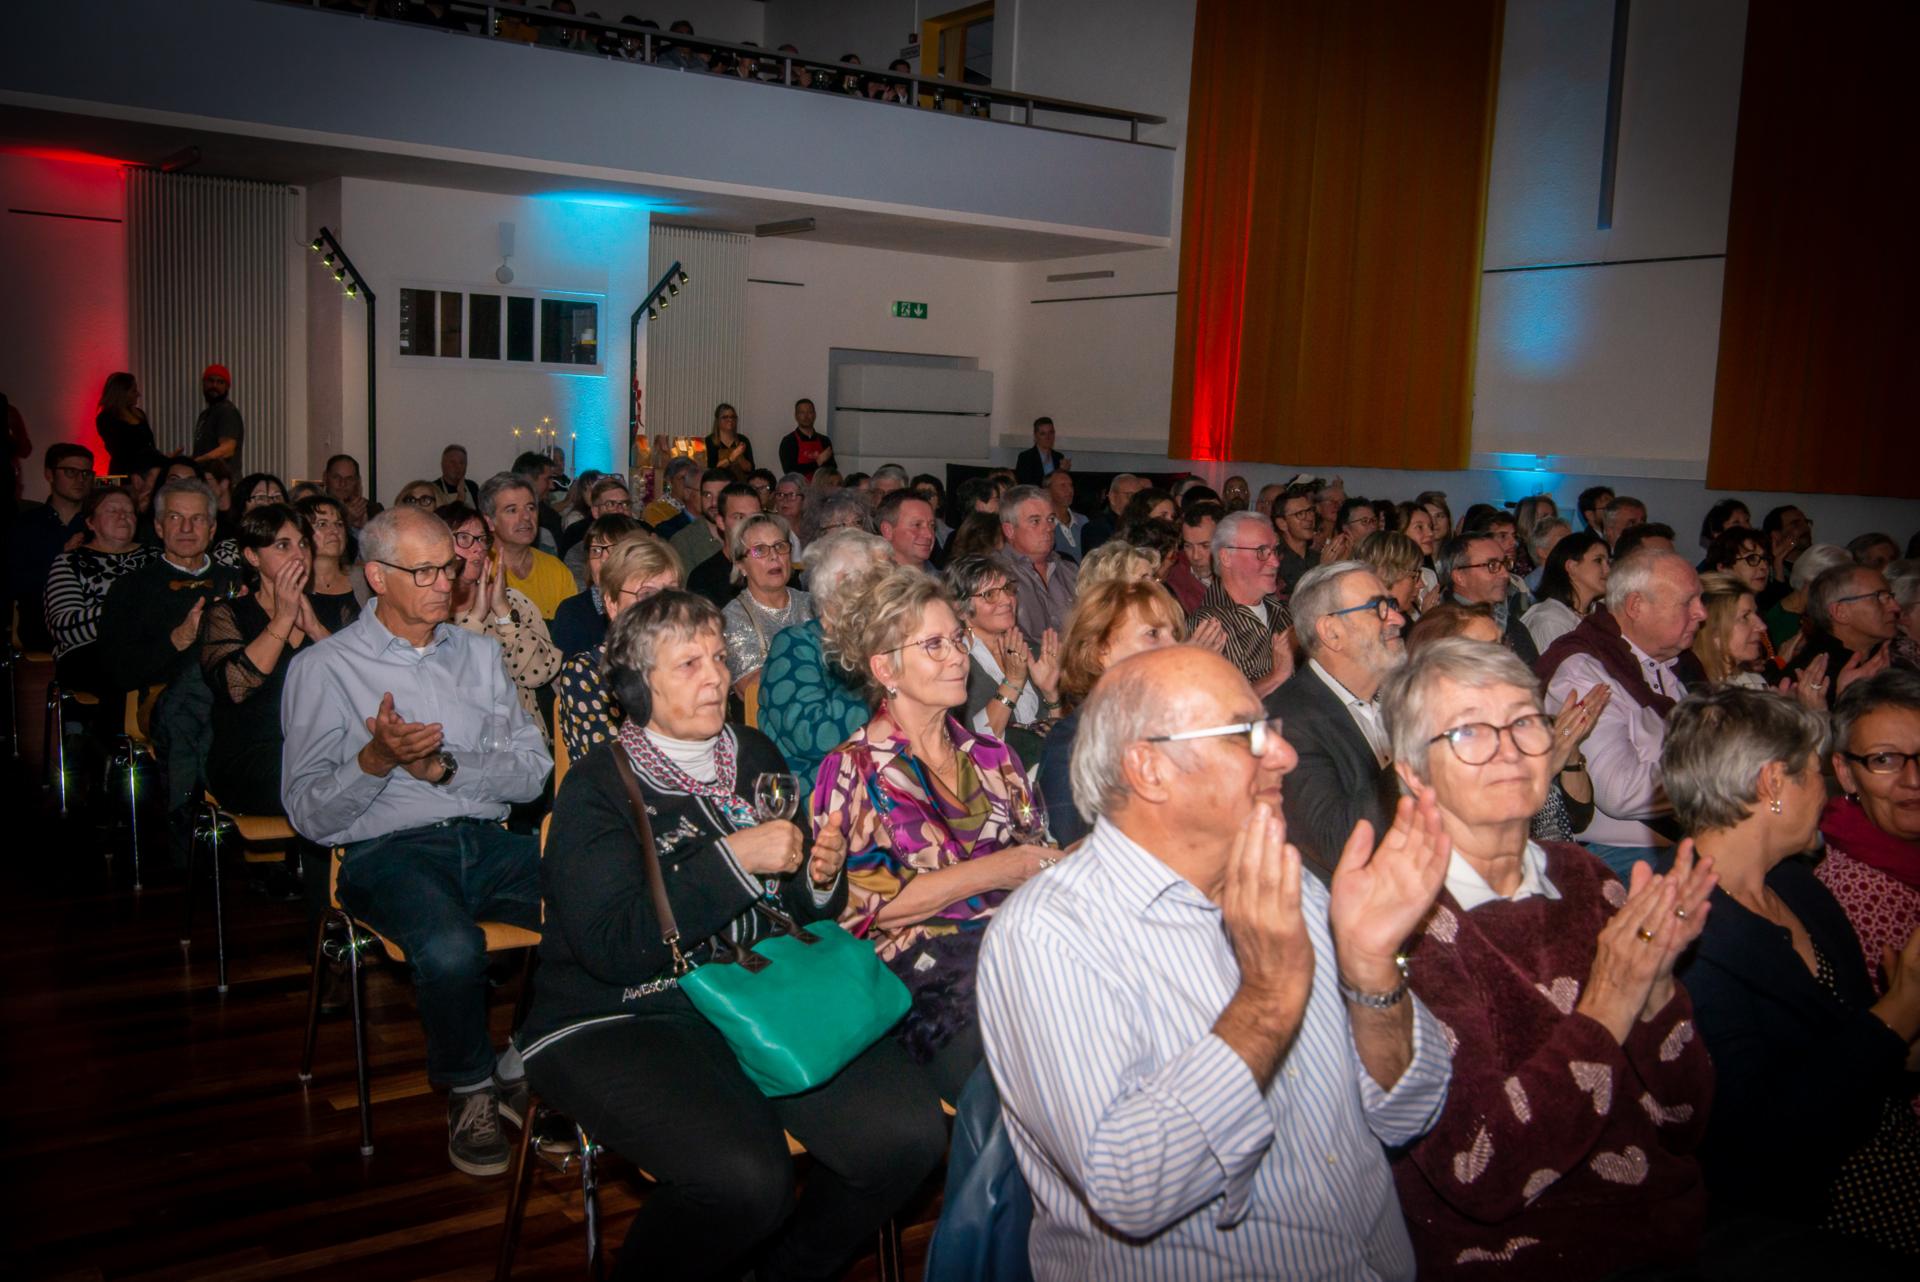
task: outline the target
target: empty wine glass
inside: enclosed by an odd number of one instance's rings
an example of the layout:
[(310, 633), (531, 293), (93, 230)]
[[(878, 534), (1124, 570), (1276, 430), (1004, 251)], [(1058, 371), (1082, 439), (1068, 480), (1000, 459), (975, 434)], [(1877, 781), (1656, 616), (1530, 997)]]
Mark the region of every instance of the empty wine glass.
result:
[(797, 814), (799, 783), (796, 775), (785, 772), (766, 772), (758, 775), (753, 785), (755, 811), (759, 820), (764, 823), (779, 820), (790, 820)]
[(1015, 771), (1005, 770), (1002, 775), (1007, 787), (1007, 806), (1009, 826), (1018, 842), (1025, 845), (1049, 845), (1048, 817), (1044, 799), (1029, 787), (1026, 780)]

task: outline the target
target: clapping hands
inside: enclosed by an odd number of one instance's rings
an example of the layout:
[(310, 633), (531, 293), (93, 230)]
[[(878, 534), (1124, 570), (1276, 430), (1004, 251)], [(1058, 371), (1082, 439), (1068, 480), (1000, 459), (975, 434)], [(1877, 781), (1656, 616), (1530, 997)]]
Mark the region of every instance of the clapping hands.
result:
[(1691, 838), (1680, 842), (1671, 870), (1656, 875), (1648, 863), (1634, 865), (1625, 902), (1599, 934), (1595, 958), (1577, 1009), (1608, 1028), (1617, 1041), (1624, 1043), (1636, 1019), (1651, 1018), (1673, 998), (1673, 965), (1703, 930), (1717, 876), (1711, 856), (1696, 856)]
[(1364, 820), (1355, 826), (1346, 843), (1331, 880), (1329, 918), (1342, 975), (1353, 986), (1373, 991), (1390, 989), (1399, 981), (1395, 957), (1429, 911), (1443, 885), (1451, 853), (1451, 841), (1444, 831), (1433, 788), (1415, 784), (1414, 795), (1401, 797), (1386, 836), (1375, 846), (1372, 825)]

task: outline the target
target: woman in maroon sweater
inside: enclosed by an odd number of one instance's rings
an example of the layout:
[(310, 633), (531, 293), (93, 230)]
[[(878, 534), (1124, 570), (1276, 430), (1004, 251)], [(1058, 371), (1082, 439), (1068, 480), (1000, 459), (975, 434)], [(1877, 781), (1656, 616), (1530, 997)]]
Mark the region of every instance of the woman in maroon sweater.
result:
[(1389, 678), (1381, 696), (1397, 770), (1405, 780), (1432, 784), (1453, 848), (1447, 882), (1423, 931), (1408, 947), (1409, 985), (1440, 1020), (1455, 1055), (1446, 1107), (1433, 1130), (1394, 1161), (1397, 1186), (1424, 1279), (1463, 1277), (1547, 1278), (1575, 1282), (1634, 1266), (1679, 1264), (1694, 1259), (1705, 1220), (1706, 1194), (1694, 1152), (1706, 1125), (1714, 1068), (1693, 1028), (1688, 994), (1671, 978), (1675, 960), (1699, 933), (1715, 878), (1709, 860), (1694, 861), (1685, 844), (1666, 876), (1640, 865), (1628, 887), (1577, 845), (1530, 841), (1528, 824), (1545, 800), (1555, 731), (1530, 672), (1503, 647), (1450, 638), (1424, 647)]

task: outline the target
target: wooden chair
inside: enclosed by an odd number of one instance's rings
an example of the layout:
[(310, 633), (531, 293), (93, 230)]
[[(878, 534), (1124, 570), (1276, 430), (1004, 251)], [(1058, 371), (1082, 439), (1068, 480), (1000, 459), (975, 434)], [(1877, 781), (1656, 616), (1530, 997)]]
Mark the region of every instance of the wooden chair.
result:
[[(363, 949), (377, 943), (392, 962), (405, 963), (404, 950), (343, 910), (338, 899), (338, 880), (343, 852), (338, 846), (331, 853), (329, 872), (329, 906), (316, 931), (304, 1047), (298, 1079), (305, 1084), (313, 1081), (312, 1066), (317, 1037), (323, 971), (329, 958), (344, 955), (349, 969), (350, 998), (355, 1048), (361, 1156), (370, 1157), (373, 1152), (369, 1079), (360, 956)], [(518, 949), (534, 949), (542, 941), (540, 932), (497, 921), (476, 922), (483, 933), (485, 951), (490, 954)], [(329, 927), (341, 927), (346, 938), (329, 949)], [(521, 1003), (526, 1001), (527, 987), (523, 981)]]
[[(133, 874), (133, 891), (143, 890), (140, 863), (139, 796), (138, 782), (144, 772), (150, 777), (157, 773), (158, 765), (151, 736), (152, 719), (159, 698), (166, 688), (164, 684), (126, 693), (122, 732), (117, 738), (115, 751), (109, 762), (107, 776), (110, 782), (117, 771), (125, 778), (130, 850)], [(111, 865), (113, 853), (110, 847), (106, 858)]]
[(284, 815), (245, 814), (223, 809), (210, 791), (204, 792), (204, 812), (189, 846), (184, 898), (185, 906), (180, 942), (184, 956), (190, 954), (194, 913), (195, 872), (202, 846), (209, 851), (216, 949), (217, 982), (216, 991), (224, 995), (228, 990), (221, 853), (222, 839), (237, 835), (241, 843), (245, 863), (272, 863), (282, 861), (289, 850), (296, 850), (297, 835)]
[(11, 756), (17, 760), (21, 755), (19, 729), (19, 709), (20, 695), (18, 680), (21, 665), (28, 662), (52, 664), (52, 654), (42, 651), (26, 651), (22, 649), (22, 638), (20, 628), (20, 605), (17, 601), (11, 607), (7, 643), (0, 651), (0, 664), (7, 669), (8, 728)]

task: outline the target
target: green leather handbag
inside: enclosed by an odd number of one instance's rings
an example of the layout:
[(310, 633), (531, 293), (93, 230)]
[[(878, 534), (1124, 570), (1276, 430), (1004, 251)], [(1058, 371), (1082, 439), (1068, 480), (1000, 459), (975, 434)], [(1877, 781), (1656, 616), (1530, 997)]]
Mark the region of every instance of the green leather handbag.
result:
[(613, 754), (629, 794), (657, 920), (675, 961), (671, 977), (727, 1041), (747, 1076), (770, 1098), (797, 1094), (822, 1086), (889, 1031), (907, 1012), (911, 998), (906, 986), (878, 958), (870, 942), (854, 938), (833, 921), (798, 924), (769, 900), (756, 901), (753, 909), (774, 927), (773, 933), (744, 948), (716, 935), (711, 942), (712, 959), (696, 968), (681, 957), (679, 933), (665, 887), (643, 797), (624, 751)]

